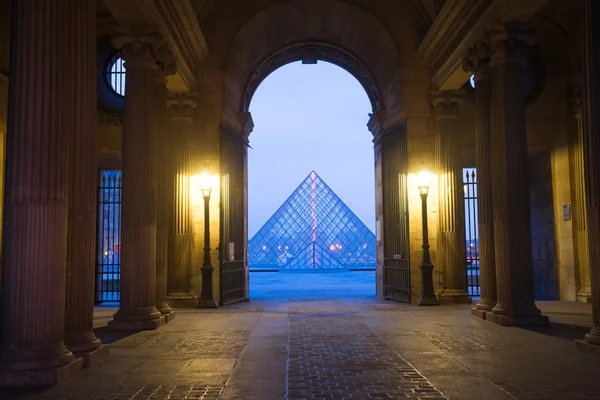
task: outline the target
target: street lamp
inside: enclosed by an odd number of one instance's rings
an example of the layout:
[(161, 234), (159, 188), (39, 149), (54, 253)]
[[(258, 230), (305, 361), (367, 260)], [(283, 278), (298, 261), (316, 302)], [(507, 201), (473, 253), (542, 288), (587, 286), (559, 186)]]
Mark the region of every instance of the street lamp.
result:
[(218, 306), (213, 296), (213, 274), (214, 268), (211, 261), (210, 234), (210, 228), (209, 223), (210, 213), (209, 206), (212, 189), (213, 178), (207, 174), (203, 174), (198, 178), (198, 182), (204, 201), (204, 261), (201, 268), (202, 276), (202, 290), (200, 299), (197, 308), (217, 308)]
[(418, 188), (422, 203), (422, 221), (423, 241), (422, 248), (423, 250), (422, 261), (419, 267), (421, 271), (421, 289), (422, 293), (418, 303), (421, 306), (440, 305), (435, 295), (433, 285), (433, 266), (430, 259), (430, 246), (428, 240), (427, 201), (431, 178), (431, 173), (427, 171), (423, 171), (418, 176)]

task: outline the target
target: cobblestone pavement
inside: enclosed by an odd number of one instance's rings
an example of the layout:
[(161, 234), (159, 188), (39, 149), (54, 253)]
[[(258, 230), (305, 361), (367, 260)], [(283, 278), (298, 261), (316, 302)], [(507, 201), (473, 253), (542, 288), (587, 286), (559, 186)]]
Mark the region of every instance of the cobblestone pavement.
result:
[(355, 315), (332, 312), (306, 312), (301, 308), (294, 308), (290, 315), (288, 378), (288, 400), (328, 399), (352, 399), (357, 398), (380, 399), (446, 399), (411, 365), (383, 341)]
[[(591, 325), (591, 306), (577, 303), (545, 302), (537, 304), (552, 321), (552, 327), (532, 329), (506, 328), (471, 317), (469, 306), (454, 305), (426, 308), (380, 300), (366, 294), (350, 298), (341, 286), (336, 290), (332, 283), (337, 278), (330, 273), (310, 298), (308, 290), (271, 292), (262, 299), (213, 310), (178, 310), (176, 318), (156, 331), (121, 334), (106, 331), (105, 324), (115, 309), (98, 308), (96, 318), (97, 334), (111, 346), (109, 358), (57, 386), (46, 390), (0, 391), (0, 400), (200, 400), (399, 399), (502, 400), (600, 400), (600, 359), (578, 353), (572, 340), (583, 337)], [(296, 284), (303, 279), (296, 275), (290, 278)], [(358, 284), (349, 293), (360, 293)], [(320, 278), (314, 274), (310, 276), (311, 283)], [(353, 278), (346, 276), (341, 282), (351, 282)]]

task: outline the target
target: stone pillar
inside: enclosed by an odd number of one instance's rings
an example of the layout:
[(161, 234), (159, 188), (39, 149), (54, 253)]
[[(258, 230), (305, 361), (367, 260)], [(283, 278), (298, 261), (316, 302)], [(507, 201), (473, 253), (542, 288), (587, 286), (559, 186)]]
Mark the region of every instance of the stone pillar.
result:
[(170, 141), (167, 124), (167, 103), (166, 76), (174, 74), (176, 70), (173, 54), (165, 42), (154, 54), (159, 66), (156, 77), (156, 105), (155, 109), (157, 134), (157, 252), (156, 307), (165, 318), (165, 323), (171, 320), (176, 316), (167, 302), (167, 276), (168, 254), (168, 243), (172, 212), (173, 194), (171, 190), (172, 179), (169, 160), (171, 158)]
[(194, 119), (196, 102), (194, 94), (173, 94), (169, 102), (169, 113), (171, 121), (171, 145), (174, 149), (171, 164), (171, 190), (174, 195), (173, 210), (173, 217), (169, 242), (168, 281), (168, 300), (170, 305), (175, 308), (195, 308), (198, 300), (193, 279), (194, 270), (193, 265), (193, 244), (194, 240), (191, 201), (190, 197), (191, 157), (191, 130)]
[(489, 66), (490, 56), (490, 44), (488, 39), (484, 38), (476, 43), (465, 59), (463, 69), (475, 74), (475, 98), (476, 108), (475, 153), (477, 181), (477, 201), (480, 273), (480, 300), (472, 311), (472, 315), (485, 319), (486, 313), (491, 311), (496, 304), (496, 286), (494, 230), (492, 196), (492, 185), (493, 187), (491, 160), (492, 155), (491, 138), (491, 75)]
[(68, 29), (73, 3), (62, 0), (14, 0), (12, 4), (12, 22), (10, 64), (9, 118), (7, 135), (3, 249), (0, 309), (1, 324), (0, 355), (0, 386), (52, 385), (68, 377), (82, 366), (82, 359), (74, 357), (64, 344), (65, 312), (68, 212), (68, 133), (66, 104), (69, 100), (69, 87), (80, 83), (68, 74)]
[(491, 145), (493, 150), (491, 159), (493, 190), (493, 203), (497, 290), (497, 304), (486, 318), (502, 325), (548, 325), (548, 318), (543, 316), (534, 303), (534, 291), (531, 240), (529, 185), (527, 174), (527, 143), (525, 122), (522, 68), (523, 50), (533, 39), (533, 35), (519, 26), (510, 26), (504, 25), (489, 30), (494, 49), (490, 64), (492, 76), (492, 136)]
[(434, 110), (436, 137), (436, 168), (438, 175), (439, 200), (438, 215), (438, 266), (443, 272), (443, 281), (440, 285), (438, 296), (441, 302), (447, 301), (469, 304), (473, 303), (466, 293), (466, 265), (464, 203), (464, 193), (462, 175), (461, 148), (461, 140), (458, 125), (457, 109), (459, 104), (464, 101), (464, 92), (433, 92), (431, 98)]
[(156, 114), (156, 75), (158, 66), (152, 52), (160, 43), (162, 39), (160, 35), (149, 33), (140, 35), (121, 35), (113, 39), (116, 48), (121, 48), (121, 55), (125, 61), (126, 75), (126, 89), (122, 154), (123, 164), (122, 217), (121, 299), (120, 308), (108, 325), (109, 329), (156, 329), (166, 321), (156, 307), (157, 205)]
[(108, 346), (102, 346), (100, 341), (93, 332), (96, 232), (96, 198), (97, 188), (96, 143), (96, 17), (94, 0), (68, 0), (70, 11), (68, 22), (68, 64), (67, 75), (70, 79), (68, 101), (63, 104), (67, 111), (67, 119), (69, 155), (69, 199), (66, 273), (67, 281), (65, 319), (65, 344), (75, 355), (83, 357), (85, 366), (97, 363), (108, 355)]
[(591, 286), (593, 310), (593, 328), (585, 337), (585, 341), (577, 342), (580, 349), (592, 349), (596, 354), (600, 354), (600, 324), (600, 247), (596, 244), (600, 242), (600, 60), (596, 50), (600, 44), (600, 4), (594, 0), (584, 0), (583, 15), (583, 73), (584, 77), (583, 86), (583, 140), (585, 168), (585, 178), (588, 230), (588, 241), (596, 245), (589, 246), (589, 260), (591, 271)]
[(577, 129), (576, 136), (572, 143), (572, 162), (571, 162), (573, 174), (573, 196), (572, 207), (575, 248), (575, 254), (577, 273), (577, 300), (582, 302), (589, 303), (592, 301), (591, 296), (591, 282), (589, 258), (588, 233), (587, 225), (586, 204), (586, 193), (584, 169), (584, 150), (583, 146), (584, 138), (582, 114), (581, 93), (579, 90), (574, 90), (569, 100), (571, 104), (577, 125)]

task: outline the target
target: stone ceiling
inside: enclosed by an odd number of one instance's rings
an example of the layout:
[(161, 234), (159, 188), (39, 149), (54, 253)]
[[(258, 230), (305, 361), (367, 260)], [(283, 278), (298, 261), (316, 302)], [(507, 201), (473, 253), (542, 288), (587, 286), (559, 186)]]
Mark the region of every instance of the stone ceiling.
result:
[[(425, 18), (431, 23), (439, 12), (446, 0), (413, 0), (423, 13)], [(200, 23), (209, 17), (211, 12), (218, 4), (220, 0), (191, 0), (198, 19)], [(363, 2), (372, 1), (374, 0), (358, 0), (358, 2)]]

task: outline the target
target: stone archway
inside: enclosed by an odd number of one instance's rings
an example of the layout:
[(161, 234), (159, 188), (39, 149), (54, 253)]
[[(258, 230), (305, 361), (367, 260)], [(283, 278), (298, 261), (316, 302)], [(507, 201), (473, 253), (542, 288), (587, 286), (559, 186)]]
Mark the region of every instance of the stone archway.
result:
[(266, 77), (279, 68), (287, 64), (294, 62), (301, 61), (306, 64), (317, 63), (317, 61), (325, 61), (336, 65), (346, 70), (357, 79), (365, 91), (370, 101), (372, 109), (375, 111), (384, 109), (380, 88), (371, 72), (367, 68), (363, 62), (351, 53), (337, 46), (321, 42), (305, 42), (286, 47), (272, 54), (264, 61), (259, 66), (250, 77), (245, 86), (244, 94), (242, 98), (243, 103), (241, 107), (244, 112), (248, 112), (251, 100), (256, 90)]
[[(375, 111), (384, 109), (395, 110), (401, 107), (401, 86), (398, 81), (402, 58), (411, 59), (410, 51), (395, 41), (386, 27), (375, 17), (361, 8), (345, 2), (334, 0), (305, 0), (275, 4), (257, 13), (240, 28), (227, 49), (222, 62), (224, 67), (223, 119), (225, 123), (242, 131), (245, 118), (239, 118), (248, 111), (249, 100), (261, 81), (271, 72), (281, 66), (293, 61), (328, 61), (345, 69), (357, 79), (365, 89)], [(357, 33), (353, 26), (361, 26), (361, 34)]]

